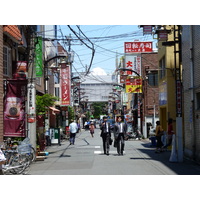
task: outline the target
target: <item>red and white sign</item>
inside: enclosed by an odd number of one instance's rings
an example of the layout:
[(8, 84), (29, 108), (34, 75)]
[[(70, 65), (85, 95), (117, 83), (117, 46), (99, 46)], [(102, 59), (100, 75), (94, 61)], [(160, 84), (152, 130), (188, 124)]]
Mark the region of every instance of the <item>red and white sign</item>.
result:
[(133, 71), (127, 71), (126, 73), (127, 75), (131, 75), (138, 76), (138, 73), (141, 77), (141, 58), (140, 56), (130, 55), (129, 54), (125, 56), (125, 68), (128, 69), (135, 71), (136, 73), (131, 72)]
[(125, 41), (124, 46), (125, 53), (139, 53), (148, 52), (152, 52), (152, 42), (126, 42)]
[(62, 106), (66, 106), (70, 105), (70, 84), (71, 86), (70, 77), (70, 67), (68, 65), (64, 64), (62, 64), (61, 69), (61, 104)]

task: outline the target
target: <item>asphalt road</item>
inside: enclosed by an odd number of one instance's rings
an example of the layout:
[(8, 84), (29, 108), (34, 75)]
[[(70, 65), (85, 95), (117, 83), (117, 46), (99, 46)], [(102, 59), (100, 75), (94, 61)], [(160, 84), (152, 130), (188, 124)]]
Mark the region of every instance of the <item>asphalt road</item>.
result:
[(55, 145), (48, 147), (49, 156), (43, 161), (37, 161), (32, 164), (31, 165), (29, 173), (31, 175), (200, 175), (200, 166), (190, 161), (186, 160), (182, 163), (170, 163), (169, 160), (171, 152), (170, 151), (157, 154), (155, 153), (155, 149), (150, 146), (151, 142), (147, 139), (138, 141), (134, 140), (130, 141), (126, 141), (125, 146), (125, 151), (123, 156), (118, 156), (116, 149), (112, 145), (110, 149), (110, 155), (108, 156), (103, 154), (102, 142), (99, 129), (95, 129), (95, 133), (93, 139), (87, 130), (77, 134), (76, 138), (75, 145), (69, 145), (69, 140), (62, 141), (61, 146)]

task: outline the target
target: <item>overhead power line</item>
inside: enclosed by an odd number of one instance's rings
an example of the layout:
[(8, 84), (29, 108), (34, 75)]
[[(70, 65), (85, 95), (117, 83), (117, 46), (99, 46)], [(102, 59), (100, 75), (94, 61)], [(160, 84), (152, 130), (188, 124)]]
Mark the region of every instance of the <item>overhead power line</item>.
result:
[(91, 47), (85, 43), (81, 37), (76, 33), (77, 32), (73, 30), (70, 25), (67, 25), (69, 28), (76, 36), (85, 46), (92, 50), (92, 55), (89, 66), (86, 72), (86, 76), (88, 74), (92, 65), (92, 64), (94, 57), (95, 52), (94, 45), (85, 35), (85, 33), (84, 35), (80, 28), (79, 29), (86, 39), (87, 40), (92, 44), (92, 47)]

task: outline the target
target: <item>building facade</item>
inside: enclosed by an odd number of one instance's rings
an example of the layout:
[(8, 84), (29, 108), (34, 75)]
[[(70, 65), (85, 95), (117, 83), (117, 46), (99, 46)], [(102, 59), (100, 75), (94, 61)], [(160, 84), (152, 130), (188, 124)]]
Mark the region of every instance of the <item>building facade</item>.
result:
[(88, 103), (93, 102), (108, 102), (110, 94), (108, 93), (112, 92), (113, 85), (114, 83), (112, 79), (112, 76), (108, 75), (98, 75), (92, 76), (94, 75), (90, 75), (84, 78), (86, 79), (82, 82), (81, 83), (80, 87), (84, 90), (85, 93), (84, 96), (88, 96)]
[[(169, 117), (173, 119), (173, 125), (175, 131), (176, 129), (176, 122), (175, 124), (176, 118), (176, 89), (175, 85), (176, 75), (175, 75), (174, 46), (165, 46), (164, 47), (163, 42), (168, 41), (174, 41), (174, 36), (172, 30), (169, 35), (168, 33), (166, 39), (161, 38), (160, 39), (158, 35), (158, 75), (159, 95), (159, 118), (164, 131), (167, 131), (168, 126), (167, 125)], [(165, 26), (165, 30), (171, 30), (171, 26)], [(162, 31), (162, 28), (161, 30), (158, 31)]]
[(154, 129), (156, 124), (156, 122), (159, 118), (159, 100), (158, 102), (159, 97), (158, 78), (158, 54), (157, 52), (154, 52), (150, 53), (142, 53), (141, 56), (141, 61), (142, 59), (141, 65), (143, 81), (143, 94), (141, 110), (142, 115), (141, 116), (141, 120), (143, 129), (143, 133), (145, 137), (149, 137), (149, 132), (151, 125)]
[(199, 58), (200, 52), (200, 25), (192, 25), (188, 26), (184, 25), (182, 28), (182, 55), (183, 77), (183, 90), (184, 112), (184, 155), (199, 162), (200, 160), (200, 56)]
[[(3, 94), (3, 26), (1, 24), (0, 27), (0, 93)], [(0, 142), (3, 142), (3, 95), (2, 95), (0, 99)]]

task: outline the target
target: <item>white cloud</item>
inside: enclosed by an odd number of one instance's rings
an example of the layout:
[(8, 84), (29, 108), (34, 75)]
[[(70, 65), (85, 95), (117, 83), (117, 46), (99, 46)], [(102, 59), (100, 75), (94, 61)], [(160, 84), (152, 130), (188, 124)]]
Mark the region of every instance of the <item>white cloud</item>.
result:
[(93, 69), (91, 73), (93, 75), (107, 75), (106, 71), (103, 69), (99, 67), (97, 67)]

